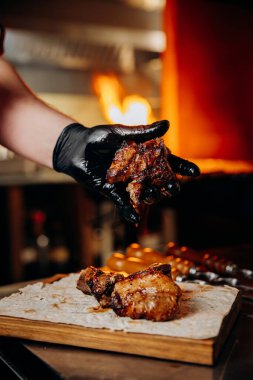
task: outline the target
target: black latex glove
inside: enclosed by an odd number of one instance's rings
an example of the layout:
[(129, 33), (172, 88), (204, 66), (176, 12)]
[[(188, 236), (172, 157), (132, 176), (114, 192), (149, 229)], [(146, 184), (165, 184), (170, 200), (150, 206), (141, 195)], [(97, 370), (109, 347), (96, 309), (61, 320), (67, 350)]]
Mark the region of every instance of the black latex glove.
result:
[[(164, 189), (161, 193), (161, 189), (154, 186), (150, 187), (145, 187), (142, 197), (143, 202), (147, 204), (152, 204), (158, 202), (162, 195), (167, 196), (175, 196), (179, 192), (180, 188), (179, 182), (175, 179), (171, 179), (164, 188)], [(183, 176), (188, 176), (195, 177), (200, 175), (200, 171), (197, 165), (189, 161), (169, 153), (168, 156), (168, 161), (170, 166), (172, 170), (175, 174), (179, 174)]]
[[(165, 120), (154, 123), (150, 125), (131, 127), (120, 125), (104, 125), (87, 128), (77, 123), (71, 124), (64, 129), (57, 141), (53, 154), (53, 166), (56, 171), (62, 172), (71, 176), (80, 183), (102, 194), (114, 202), (122, 216), (127, 220), (138, 225), (139, 217), (130, 202), (128, 193), (126, 192), (124, 183), (110, 184), (106, 181), (106, 173), (111, 164), (116, 151), (121, 145), (123, 141), (134, 141), (138, 143), (163, 136), (169, 128), (169, 122)], [(177, 173), (184, 175), (198, 175), (199, 171), (196, 165), (171, 155), (173, 163), (173, 169)], [(178, 183), (173, 180), (167, 185), (173, 195), (174, 189), (178, 190)]]

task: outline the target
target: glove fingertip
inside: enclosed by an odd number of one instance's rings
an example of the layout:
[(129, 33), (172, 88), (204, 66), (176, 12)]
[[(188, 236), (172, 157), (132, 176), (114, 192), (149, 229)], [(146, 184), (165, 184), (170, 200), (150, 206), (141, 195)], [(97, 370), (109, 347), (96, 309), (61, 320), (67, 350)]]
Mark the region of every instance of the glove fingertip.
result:
[(150, 133), (154, 135), (154, 137), (162, 137), (168, 130), (170, 126), (170, 122), (167, 120), (160, 120), (155, 122), (150, 125), (149, 124), (150, 132)]
[[(131, 137), (138, 143), (144, 142), (153, 139), (161, 137), (168, 131), (169, 127), (169, 121), (167, 120), (160, 120), (162, 121), (157, 121), (151, 124), (141, 126), (137, 126), (134, 133)], [(128, 138), (130, 137), (129, 135)]]
[(157, 126), (158, 128), (162, 128), (167, 130), (166, 131), (169, 129), (170, 125), (170, 124), (169, 120), (165, 119), (161, 120), (159, 120), (154, 122), (153, 124)]
[(168, 161), (174, 173), (179, 174), (183, 176), (189, 176), (196, 177), (200, 175), (201, 173), (199, 167), (194, 163), (190, 161), (181, 158), (172, 154), (168, 154)]
[(119, 211), (121, 215), (126, 221), (131, 223), (132, 224), (138, 225), (140, 221), (140, 217), (131, 205), (126, 205), (124, 206), (119, 208)]
[(199, 167), (194, 163), (190, 161), (186, 161), (186, 163), (184, 167), (182, 167), (182, 175), (194, 177), (198, 177), (201, 173)]
[(140, 217), (139, 216), (135, 211), (133, 208), (130, 212), (129, 208), (128, 210), (125, 210), (122, 212), (122, 216), (129, 222), (133, 224), (138, 225), (140, 221)]
[(200, 168), (195, 164), (193, 162), (191, 168), (189, 168), (190, 175), (195, 177), (200, 176), (201, 173)]

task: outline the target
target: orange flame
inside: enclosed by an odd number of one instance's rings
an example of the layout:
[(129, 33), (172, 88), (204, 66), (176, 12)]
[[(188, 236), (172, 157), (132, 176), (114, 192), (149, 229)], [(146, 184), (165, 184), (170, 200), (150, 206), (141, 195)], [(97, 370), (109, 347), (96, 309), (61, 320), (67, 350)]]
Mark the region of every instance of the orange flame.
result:
[(151, 106), (146, 99), (139, 95), (132, 95), (124, 96), (124, 89), (115, 75), (95, 74), (93, 78), (93, 88), (99, 99), (103, 113), (107, 121), (112, 124), (117, 123), (127, 125), (149, 124), (155, 121)]

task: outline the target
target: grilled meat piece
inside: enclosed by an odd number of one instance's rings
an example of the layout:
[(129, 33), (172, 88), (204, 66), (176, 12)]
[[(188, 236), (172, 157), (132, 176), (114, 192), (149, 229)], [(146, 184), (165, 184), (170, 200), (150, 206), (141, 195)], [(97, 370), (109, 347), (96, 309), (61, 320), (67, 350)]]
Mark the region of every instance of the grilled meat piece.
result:
[(96, 274), (98, 271), (98, 269), (94, 267), (90, 266), (91, 267), (88, 267), (84, 270), (81, 271), (80, 276), (77, 282), (77, 288), (83, 292), (84, 294), (91, 295), (92, 293), (89, 284), (92, 286), (93, 284), (93, 278)]
[(134, 177), (134, 168), (131, 164), (138, 151), (137, 152), (138, 145), (134, 142), (128, 142), (124, 141), (121, 146), (116, 152), (114, 158), (110, 167), (107, 171), (107, 179), (109, 183), (126, 182), (130, 178)]
[(166, 321), (174, 318), (179, 310), (179, 302), (181, 294), (181, 290), (171, 277), (171, 266), (168, 264), (155, 264), (145, 270), (131, 274), (123, 280), (115, 284), (113, 292), (111, 296), (111, 306), (117, 315), (121, 316), (130, 317), (133, 319), (145, 319), (155, 321)]
[(77, 288), (85, 294), (94, 295), (97, 300), (103, 308), (110, 307), (111, 298), (111, 294), (114, 288), (116, 282), (124, 279), (124, 275), (113, 273), (106, 273), (101, 270), (91, 266), (82, 271), (79, 278), (77, 282)]
[(134, 319), (145, 319), (155, 321), (166, 321), (175, 317), (179, 309), (179, 303), (181, 291), (177, 284), (172, 281), (171, 274), (171, 266), (168, 264), (154, 264), (145, 270), (134, 273), (125, 278), (123, 275), (114, 273), (106, 273), (101, 270), (91, 266), (82, 271), (77, 283), (77, 288), (89, 295), (94, 295), (103, 308), (111, 307), (117, 315), (123, 317), (125, 316)]
[(175, 176), (168, 162), (167, 158), (169, 151), (160, 137), (152, 140), (138, 144), (134, 142), (124, 142), (120, 148), (116, 152), (111, 165), (107, 171), (107, 175), (106, 178), (109, 183), (125, 182), (129, 185), (125, 188), (129, 192), (131, 202), (136, 211), (140, 214), (142, 205), (145, 203), (145, 198), (142, 197), (144, 193), (145, 188), (154, 187), (158, 189), (161, 195), (169, 196), (170, 194), (164, 190), (164, 186)]

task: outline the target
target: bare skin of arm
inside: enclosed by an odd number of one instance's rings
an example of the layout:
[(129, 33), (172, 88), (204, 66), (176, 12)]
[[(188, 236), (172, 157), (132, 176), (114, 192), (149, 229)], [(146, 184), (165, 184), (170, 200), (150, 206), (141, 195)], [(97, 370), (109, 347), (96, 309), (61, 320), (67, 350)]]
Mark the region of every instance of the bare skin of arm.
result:
[(52, 108), (37, 98), (25, 84), (11, 65), (2, 58), (0, 58), (0, 144), (20, 155), (37, 163), (47, 167), (52, 168), (52, 154), (57, 140), (64, 127), (74, 122), (73, 119)]

